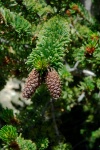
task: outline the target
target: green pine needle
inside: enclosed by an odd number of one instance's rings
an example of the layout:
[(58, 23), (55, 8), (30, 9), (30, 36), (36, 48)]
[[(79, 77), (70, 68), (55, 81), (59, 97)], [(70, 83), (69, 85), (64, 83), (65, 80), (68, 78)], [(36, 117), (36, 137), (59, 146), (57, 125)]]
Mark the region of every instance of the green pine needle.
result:
[(16, 139), (18, 135), (16, 128), (10, 125), (6, 125), (2, 127), (0, 131), (0, 140), (1, 138), (4, 142), (9, 143), (16, 140)]
[[(58, 16), (52, 18), (47, 22), (45, 23), (41, 31), (39, 32), (38, 39), (36, 47), (32, 52), (28, 58), (27, 64), (31, 66), (32, 68), (34, 67), (38, 70), (44, 70), (48, 68), (48, 66), (57, 69), (63, 65), (64, 58), (65, 54), (65, 49), (67, 46), (70, 40), (69, 33), (69, 29), (67, 21), (62, 17)], [(41, 64), (43, 65), (38, 65)]]
[(16, 140), (21, 150), (36, 150), (36, 146), (35, 143), (34, 143), (30, 140), (26, 140), (20, 136), (16, 138), (18, 139)]
[(31, 32), (31, 25), (28, 21), (18, 14), (10, 11), (10, 10), (3, 7), (0, 7), (0, 14), (1, 14), (6, 25), (8, 25), (12, 26), (13, 29), (17, 32), (21, 34), (24, 33), (31, 34), (32, 30)]
[(5, 108), (7, 109), (3, 109), (3, 110), (0, 116), (1, 116), (1, 117), (5, 122), (10, 123), (11, 119), (15, 118), (14, 117), (13, 110), (11, 109)]

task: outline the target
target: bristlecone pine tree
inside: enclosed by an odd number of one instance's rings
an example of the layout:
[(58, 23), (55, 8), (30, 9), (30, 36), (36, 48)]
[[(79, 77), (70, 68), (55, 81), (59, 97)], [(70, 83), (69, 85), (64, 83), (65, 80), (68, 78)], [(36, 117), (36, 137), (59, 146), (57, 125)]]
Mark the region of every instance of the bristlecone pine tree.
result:
[(55, 71), (57, 70), (52, 69), (50, 70), (48, 70), (45, 80), (47, 86), (49, 91), (50, 91), (50, 96), (51, 94), (52, 98), (57, 99), (60, 97), (61, 93), (61, 84), (59, 76), (57, 72)]
[(39, 86), (41, 82), (40, 76), (37, 70), (35, 69), (33, 69), (30, 73), (26, 81), (25, 86), (23, 90), (22, 95), (24, 98), (29, 98), (33, 95), (31, 94), (35, 94), (34, 93)]

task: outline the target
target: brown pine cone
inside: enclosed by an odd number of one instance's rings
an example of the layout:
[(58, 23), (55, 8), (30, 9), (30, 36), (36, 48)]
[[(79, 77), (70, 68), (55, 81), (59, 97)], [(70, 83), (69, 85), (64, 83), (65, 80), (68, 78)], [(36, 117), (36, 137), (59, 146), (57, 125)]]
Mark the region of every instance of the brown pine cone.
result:
[(11, 148), (15, 150), (20, 150), (18, 143), (16, 141), (12, 141), (10, 144), (9, 148)]
[(36, 69), (33, 69), (28, 76), (27, 80), (26, 81), (25, 86), (23, 90), (22, 95), (24, 98), (29, 98), (33, 95), (31, 94), (35, 94), (34, 93), (39, 86), (41, 82), (40, 76)]
[(60, 97), (61, 93), (61, 84), (59, 76), (57, 72), (53, 69), (51, 70), (49, 70), (46, 76), (45, 82), (46, 82), (48, 89), (50, 92), (51, 97), (52, 95), (52, 98), (57, 99)]

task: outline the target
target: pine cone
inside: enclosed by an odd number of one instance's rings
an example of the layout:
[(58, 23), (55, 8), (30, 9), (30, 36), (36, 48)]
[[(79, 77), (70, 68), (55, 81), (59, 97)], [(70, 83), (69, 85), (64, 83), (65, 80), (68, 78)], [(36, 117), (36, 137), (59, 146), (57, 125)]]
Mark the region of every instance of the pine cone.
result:
[(39, 73), (38, 73), (36, 69), (33, 69), (30, 73), (25, 84), (25, 86), (23, 90), (22, 94), (24, 98), (29, 98), (33, 95), (31, 94), (35, 94), (34, 93), (39, 86), (41, 82)]
[(11, 148), (15, 150), (20, 150), (18, 143), (16, 141), (12, 141), (10, 144), (9, 148)]
[(53, 70), (48, 71), (48, 73), (47, 73), (45, 81), (47, 85), (49, 92), (50, 90), (50, 94), (54, 99), (58, 99), (60, 97), (61, 93), (61, 84), (59, 76), (57, 72), (53, 69)]

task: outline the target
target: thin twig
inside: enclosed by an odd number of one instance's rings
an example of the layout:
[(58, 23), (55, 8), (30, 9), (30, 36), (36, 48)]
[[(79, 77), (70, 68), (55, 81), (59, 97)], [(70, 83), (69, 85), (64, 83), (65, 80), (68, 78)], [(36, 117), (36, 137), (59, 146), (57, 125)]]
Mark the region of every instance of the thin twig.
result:
[(87, 141), (85, 140), (83, 140), (81, 141), (74, 146), (73, 149), (73, 150), (77, 148), (75, 147), (77, 147), (81, 144)]
[(84, 99), (85, 95), (85, 92), (82, 92), (80, 96), (79, 94), (78, 101), (79, 102), (80, 102)]
[(69, 25), (74, 31), (78, 37), (79, 38), (82, 40), (84, 39), (75, 28), (73, 25), (74, 24), (69, 24)]
[(44, 117), (45, 112), (49, 105), (50, 105), (51, 101), (48, 101), (45, 105), (42, 111), (41, 116)]
[(51, 108), (53, 121), (55, 131), (57, 136), (60, 137), (59, 131), (58, 128), (55, 117), (55, 110), (53, 102), (53, 99), (51, 99)]
[(71, 68), (70, 67), (66, 61), (66, 69), (70, 70), (68, 71), (72, 73), (72, 75), (77, 76), (88, 76), (95, 77), (97, 75), (95, 73), (89, 70), (83, 69), (84, 70), (78, 69), (78, 64), (79, 66), (80, 61), (77, 61), (74, 66), (75, 67)]

